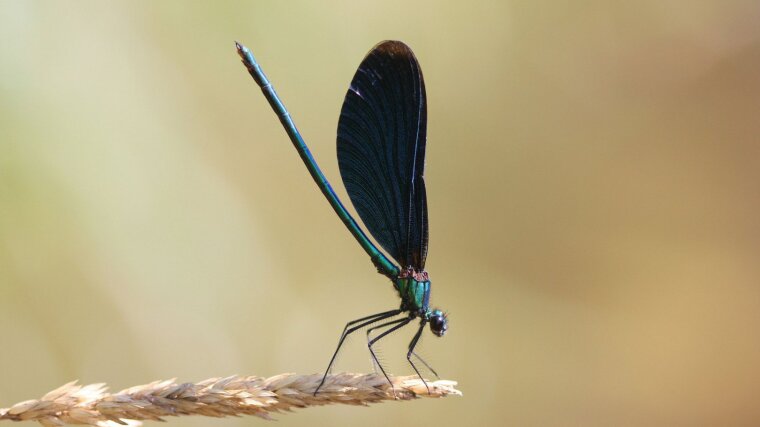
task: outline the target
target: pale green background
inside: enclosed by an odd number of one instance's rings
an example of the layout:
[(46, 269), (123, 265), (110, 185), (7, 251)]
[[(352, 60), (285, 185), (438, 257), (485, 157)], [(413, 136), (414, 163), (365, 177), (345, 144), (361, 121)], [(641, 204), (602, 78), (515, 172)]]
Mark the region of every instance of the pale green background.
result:
[[(327, 175), (347, 203), (335, 159), (335, 131), (342, 98), (359, 61), (374, 44), (385, 39), (402, 39), (414, 49), (425, 73), (429, 102), (428, 185), (431, 237), (429, 260), (434, 303), (451, 312), (450, 334), (439, 340), (426, 332), (421, 350), (446, 378), (458, 380), (465, 397), (374, 406), (314, 408), (280, 416), (279, 425), (349, 425), (690, 426), (760, 425), (760, 263), (760, 5), (755, 1), (547, 2), (543, 1), (223, 2), (0, 2), (0, 407), (37, 396), (67, 381), (106, 382), (114, 389), (170, 377), (189, 382), (226, 374), (321, 373), (347, 320), (395, 307), (398, 299), (322, 198), (259, 91), (239, 63), (232, 41), (247, 43), (264, 66)], [(403, 347), (414, 331), (410, 328), (382, 345), (384, 359), (394, 373), (408, 374)], [(361, 336), (351, 341), (337, 369), (364, 372), (372, 369)], [(265, 425), (255, 418), (221, 419), (169, 419), (172, 425), (205, 426)]]

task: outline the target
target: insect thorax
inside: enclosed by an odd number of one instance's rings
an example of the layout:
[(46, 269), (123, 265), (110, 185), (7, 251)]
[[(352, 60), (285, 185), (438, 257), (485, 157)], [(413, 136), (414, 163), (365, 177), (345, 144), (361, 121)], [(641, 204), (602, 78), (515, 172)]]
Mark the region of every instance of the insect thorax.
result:
[(431, 284), (429, 278), (428, 273), (424, 271), (416, 271), (411, 267), (407, 267), (398, 277), (395, 282), (395, 286), (402, 300), (402, 308), (412, 311), (416, 311), (423, 316), (429, 309), (429, 300)]

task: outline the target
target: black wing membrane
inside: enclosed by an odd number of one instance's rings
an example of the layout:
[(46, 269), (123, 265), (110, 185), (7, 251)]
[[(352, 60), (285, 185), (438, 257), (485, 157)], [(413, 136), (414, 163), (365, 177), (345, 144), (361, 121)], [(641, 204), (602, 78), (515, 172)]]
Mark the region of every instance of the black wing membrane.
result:
[(428, 222), (424, 170), (427, 120), (425, 86), (420, 66), (410, 48), (399, 41), (386, 41), (375, 46), (363, 60), (354, 76), (344, 101), (338, 125), (337, 152), (341, 175), (351, 200), (359, 215), (374, 238), (403, 267), (411, 266), (418, 270), (424, 269), (428, 243)]

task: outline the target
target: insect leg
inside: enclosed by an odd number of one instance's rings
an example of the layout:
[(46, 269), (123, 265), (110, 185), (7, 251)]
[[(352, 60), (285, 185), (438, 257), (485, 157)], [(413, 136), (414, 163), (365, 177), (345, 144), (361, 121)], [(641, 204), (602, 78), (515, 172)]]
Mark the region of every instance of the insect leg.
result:
[(337, 347), (331, 359), (320, 383), (314, 391), (315, 396), (326, 380), (326, 378), (330, 371), (337, 355), (346, 337), (357, 330), (375, 322), (389, 318), (397, 315), (402, 312), (400, 309), (396, 309), (357, 319), (347, 323), (342, 333)]
[[(399, 323), (405, 320), (405, 318), (401, 319), (392, 320), (388, 322), (369, 328), (366, 331), (368, 346), (371, 340), (371, 335), (372, 331), (389, 326)], [(379, 366), (380, 367), (379, 363), (375, 363), (375, 359), (373, 359), (373, 368), (376, 374)]]
[[(426, 322), (424, 319), (420, 322), (420, 326), (417, 332), (414, 336), (409, 345), (409, 351), (407, 354), (407, 359), (417, 374), (423, 382), (427, 389), (430, 395), (430, 391), (429, 387), (420, 373), (418, 369), (412, 361), (411, 357), (418, 342)], [(429, 367), (425, 362), (425, 365)]]
[(413, 317), (407, 317), (409, 318), (399, 319), (398, 324), (387, 330), (382, 333), (376, 337), (369, 341), (368, 345), (371, 355), (375, 362), (379, 366), (381, 371), (385, 377), (388, 381), (392, 388), (395, 396), (395, 388), (389, 377), (382, 366), (380, 364), (372, 348), (373, 345), (379, 340), (398, 329), (406, 325), (414, 319)]
[(434, 374), (436, 378), (440, 379), (440, 377), (434, 369), (421, 357), (416, 353), (412, 350), (411, 354), (416, 357), (419, 361), (421, 361), (430, 372)]

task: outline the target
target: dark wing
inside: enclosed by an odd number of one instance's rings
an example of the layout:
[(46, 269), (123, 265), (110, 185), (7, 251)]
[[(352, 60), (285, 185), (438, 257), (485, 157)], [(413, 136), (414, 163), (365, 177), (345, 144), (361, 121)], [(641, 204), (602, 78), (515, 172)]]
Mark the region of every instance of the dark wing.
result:
[(344, 101), (338, 125), (337, 150), (341, 175), (351, 200), (365, 225), (376, 240), (403, 268), (410, 266), (423, 271), (428, 248), (428, 225), (424, 170), (426, 135), (426, 97), (423, 77), (417, 60), (409, 47), (399, 41), (386, 41), (375, 46), (363, 60), (354, 76)]

